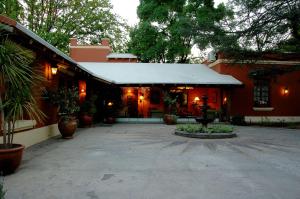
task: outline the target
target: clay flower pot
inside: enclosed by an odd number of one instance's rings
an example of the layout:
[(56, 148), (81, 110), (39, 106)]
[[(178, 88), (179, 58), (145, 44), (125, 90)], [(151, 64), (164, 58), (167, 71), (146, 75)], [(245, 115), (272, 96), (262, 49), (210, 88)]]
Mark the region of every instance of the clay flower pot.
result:
[(20, 165), (22, 159), (23, 153), (25, 147), (23, 145), (19, 144), (13, 144), (11, 148), (4, 148), (4, 144), (0, 144), (0, 173), (4, 175), (10, 174), (15, 172), (16, 170)]
[(90, 127), (93, 123), (93, 116), (92, 116), (88, 114), (83, 114), (81, 117), (81, 122), (84, 127)]
[(64, 139), (69, 139), (73, 138), (73, 134), (74, 134), (77, 128), (77, 119), (74, 117), (68, 116), (64, 116), (60, 118), (58, 124), (58, 128), (61, 134)]
[(165, 124), (170, 125), (172, 125), (177, 124), (177, 116), (175, 115), (169, 114), (165, 114), (163, 119), (165, 123)]
[(114, 124), (116, 120), (115, 119), (114, 117), (107, 117), (106, 119), (105, 117), (104, 123), (109, 124)]

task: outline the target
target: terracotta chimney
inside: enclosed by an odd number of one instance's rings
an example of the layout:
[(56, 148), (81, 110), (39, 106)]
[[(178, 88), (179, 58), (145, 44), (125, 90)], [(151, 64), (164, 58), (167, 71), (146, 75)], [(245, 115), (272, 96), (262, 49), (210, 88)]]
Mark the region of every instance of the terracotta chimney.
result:
[(69, 43), (70, 41), (70, 46), (77, 46), (77, 38), (70, 38)]
[(101, 39), (101, 45), (106, 46), (110, 46), (109, 41), (109, 39), (108, 38), (105, 38)]

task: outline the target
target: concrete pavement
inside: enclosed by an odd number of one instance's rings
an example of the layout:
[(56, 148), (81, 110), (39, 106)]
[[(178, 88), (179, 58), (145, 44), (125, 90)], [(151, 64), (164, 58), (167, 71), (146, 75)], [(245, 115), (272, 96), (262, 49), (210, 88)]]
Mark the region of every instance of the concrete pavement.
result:
[(268, 199), (274, 198), (295, 199), (300, 198), (300, 131), (277, 128), (237, 127), (238, 137), (233, 139), (211, 140), (203, 140), (173, 136), (174, 127), (160, 124), (117, 124), (110, 127), (96, 127), (80, 130), (72, 140), (52, 139), (27, 149), (21, 168), (15, 174), (5, 177), (5, 187), (7, 191), (7, 199), (161, 199), (197, 199), (201, 198), (210, 199), (253, 199), (259, 198)]

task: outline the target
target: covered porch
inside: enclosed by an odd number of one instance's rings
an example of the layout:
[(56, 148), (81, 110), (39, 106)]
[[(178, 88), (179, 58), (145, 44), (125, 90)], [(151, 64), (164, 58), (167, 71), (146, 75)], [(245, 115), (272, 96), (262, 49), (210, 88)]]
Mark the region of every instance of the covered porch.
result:
[(104, 98), (105, 111), (117, 118), (162, 118), (164, 114), (168, 112), (164, 99), (166, 94), (176, 99), (176, 115), (182, 118), (192, 118), (201, 114), (201, 107), (203, 103), (202, 96), (205, 95), (208, 97), (208, 103), (210, 111), (214, 111), (218, 115), (221, 120), (228, 118), (228, 111), (230, 104), (230, 91), (235, 87), (243, 84), (232, 76), (219, 74), (204, 64), (168, 64), (146, 63), (108, 63), (86, 62), (80, 62), (79, 64), (92, 74), (99, 78), (112, 82), (114, 89), (109, 88), (105, 92), (101, 91)]
[(145, 86), (143, 87), (122, 87), (122, 93), (121, 102), (122, 106), (119, 111), (117, 117), (126, 118), (162, 118), (164, 113), (166, 113), (168, 108), (166, 106), (164, 102), (164, 96), (166, 93), (175, 99), (176, 97), (176, 108), (175, 112), (178, 117), (182, 118), (186, 118), (193, 117), (201, 115), (201, 111), (200, 109), (203, 103), (202, 98), (200, 98), (204, 95), (208, 96), (208, 104), (211, 110), (215, 111), (216, 113), (220, 113), (226, 109), (228, 96), (224, 93), (222, 88), (216, 87), (183, 86), (153, 86), (149, 87)]

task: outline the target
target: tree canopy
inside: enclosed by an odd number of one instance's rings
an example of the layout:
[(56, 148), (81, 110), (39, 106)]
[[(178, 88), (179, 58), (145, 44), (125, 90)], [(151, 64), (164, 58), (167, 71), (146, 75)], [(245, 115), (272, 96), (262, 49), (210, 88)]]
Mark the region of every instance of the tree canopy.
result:
[(229, 50), (239, 50), (260, 52), (269, 51), (292, 52), (300, 52), (300, 0), (231, 0), (229, 4), (235, 12), (234, 18), (229, 21), (223, 21), (222, 24), (227, 37), (234, 38), (232, 44), (231, 46), (220, 44), (220, 48)]
[(140, 21), (138, 25), (131, 30), (130, 35), (129, 50), (139, 56), (142, 62), (177, 62), (184, 63), (189, 61), (191, 49), (196, 44), (201, 50), (211, 45), (216, 41), (216, 35), (218, 35), (222, 32), (218, 24), (223, 19), (231, 16), (232, 12), (225, 7), (224, 4), (220, 4), (215, 8), (213, 0), (167, 0), (163, 1), (159, 0), (140, 0), (140, 4), (137, 11)]
[(75, 37), (84, 42), (94, 42), (104, 37), (109, 38), (112, 42), (112, 46), (115, 51), (123, 51), (126, 46), (129, 28), (124, 19), (112, 12), (112, 6), (109, 0), (91, 0), (87, 1), (77, 0), (5, 0), (0, 3), (0, 13), (15, 19), (46, 40), (53, 45), (66, 52), (68, 49), (69, 38)]

